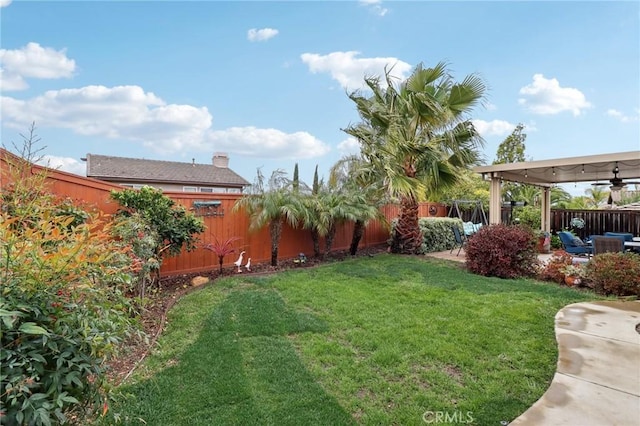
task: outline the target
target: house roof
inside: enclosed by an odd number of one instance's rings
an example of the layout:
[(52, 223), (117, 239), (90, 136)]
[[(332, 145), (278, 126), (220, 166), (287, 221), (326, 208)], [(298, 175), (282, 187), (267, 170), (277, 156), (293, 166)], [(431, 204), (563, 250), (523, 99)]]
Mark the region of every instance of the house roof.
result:
[(251, 184), (232, 170), (226, 167), (218, 167), (211, 164), (203, 164), (139, 159), (91, 154), (87, 154), (86, 158), (87, 164), (87, 176), (103, 180), (141, 182), (160, 182), (180, 184), (216, 185), (235, 186), (239, 187)]

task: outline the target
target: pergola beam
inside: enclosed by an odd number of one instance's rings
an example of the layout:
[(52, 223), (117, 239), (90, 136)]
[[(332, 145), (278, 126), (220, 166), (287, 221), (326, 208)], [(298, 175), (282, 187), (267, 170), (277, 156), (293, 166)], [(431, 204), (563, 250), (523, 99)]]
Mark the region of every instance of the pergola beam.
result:
[(613, 170), (616, 166), (618, 170), (618, 177), (625, 180), (640, 178), (640, 151), (624, 152), (544, 160), (502, 164), (474, 167), (474, 171), (489, 179), (490, 183), (490, 193), (489, 220), (490, 224), (497, 224), (501, 222), (501, 181), (507, 181), (524, 183), (542, 187), (543, 192), (542, 203), (541, 230), (550, 231), (550, 188), (559, 183), (609, 181), (613, 176)]

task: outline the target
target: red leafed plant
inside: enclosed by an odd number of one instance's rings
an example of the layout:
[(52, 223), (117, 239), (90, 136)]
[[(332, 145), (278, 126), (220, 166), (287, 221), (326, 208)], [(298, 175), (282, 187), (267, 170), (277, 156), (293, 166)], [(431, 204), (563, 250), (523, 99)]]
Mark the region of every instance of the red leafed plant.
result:
[(523, 226), (501, 225), (490, 225), (482, 228), (470, 238), (466, 245), (466, 267), (473, 273), (486, 276), (494, 276), (502, 278), (513, 278), (526, 276), (530, 277), (535, 275), (538, 261), (536, 250), (536, 239), (531, 230)]
[(217, 255), (219, 262), (219, 272), (222, 273), (224, 257), (229, 254), (235, 252), (235, 248), (233, 246), (234, 242), (241, 239), (238, 237), (231, 237), (225, 240), (218, 240), (217, 237), (214, 237), (214, 242), (209, 243), (204, 245), (203, 248), (209, 250), (213, 252)]

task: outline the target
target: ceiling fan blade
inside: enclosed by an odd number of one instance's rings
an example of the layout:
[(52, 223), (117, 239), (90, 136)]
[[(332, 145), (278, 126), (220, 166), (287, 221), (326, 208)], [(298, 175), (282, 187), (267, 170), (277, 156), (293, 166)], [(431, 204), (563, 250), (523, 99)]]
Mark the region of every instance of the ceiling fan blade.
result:
[(610, 185), (610, 183), (609, 182), (605, 183), (601, 183), (595, 182), (597, 183), (592, 183), (593, 186), (597, 186)]
[(624, 181), (624, 184), (636, 185), (640, 185), (640, 181)]

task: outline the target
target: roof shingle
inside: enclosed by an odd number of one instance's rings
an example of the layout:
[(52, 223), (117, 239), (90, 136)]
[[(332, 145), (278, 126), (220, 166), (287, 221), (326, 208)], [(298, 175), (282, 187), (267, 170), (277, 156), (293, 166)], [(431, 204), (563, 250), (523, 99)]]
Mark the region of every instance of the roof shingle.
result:
[(99, 155), (87, 154), (87, 176), (94, 178), (105, 180), (135, 181), (142, 182), (160, 182), (188, 184), (245, 186), (250, 183), (229, 168), (215, 166), (211, 164), (203, 164), (141, 159)]

